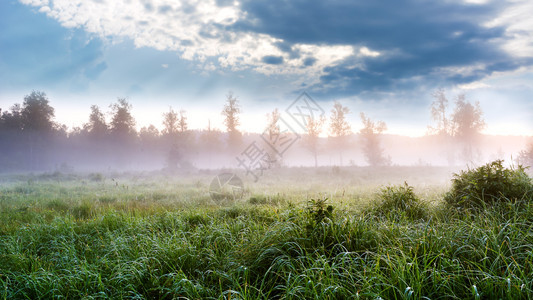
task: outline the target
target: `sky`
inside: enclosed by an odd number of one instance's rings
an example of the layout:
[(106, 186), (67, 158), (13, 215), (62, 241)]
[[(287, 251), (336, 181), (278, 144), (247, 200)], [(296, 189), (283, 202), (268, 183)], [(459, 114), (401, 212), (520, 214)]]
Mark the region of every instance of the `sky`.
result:
[(186, 110), (191, 128), (202, 129), (209, 123), (223, 130), (221, 111), (229, 90), (238, 98), (242, 107), (241, 130), (261, 132), (266, 124), (265, 114), (276, 108), (284, 110), (303, 92), (307, 92), (329, 115), (333, 102), (338, 101), (352, 111), (348, 118), (355, 132), (361, 127), (360, 111), (372, 119), (386, 121), (389, 133), (416, 136), (425, 134), (431, 122), (430, 107), (436, 89), (444, 89), (451, 100), (463, 92), (471, 102), (479, 101), (487, 124), (486, 134), (533, 135), (533, 17), (533, 2), (526, 0), (448, 0), (436, 1), (414, 0), (348, 1), (254, 0), (1, 0), (0, 5), (0, 108), (7, 109), (33, 90), (45, 91), (56, 111), (56, 120), (72, 128), (87, 122), (91, 104), (99, 105), (105, 112), (120, 96), (131, 102), (138, 128), (152, 124), (161, 128), (162, 114), (172, 108)]

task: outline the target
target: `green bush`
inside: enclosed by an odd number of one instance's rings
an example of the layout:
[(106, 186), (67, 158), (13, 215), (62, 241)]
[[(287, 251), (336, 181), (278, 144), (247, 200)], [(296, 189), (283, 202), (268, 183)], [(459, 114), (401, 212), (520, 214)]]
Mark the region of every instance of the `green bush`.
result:
[(379, 201), (373, 208), (372, 211), (379, 216), (390, 216), (397, 217), (403, 214), (409, 219), (413, 220), (424, 218), (427, 214), (426, 206), (418, 197), (414, 192), (414, 188), (405, 182), (404, 185), (394, 186), (389, 186), (381, 189), (378, 195)]
[(498, 202), (507, 201), (515, 202), (518, 200), (531, 200), (533, 193), (533, 185), (531, 179), (527, 174), (524, 168), (520, 165), (516, 168), (505, 168), (503, 165), (503, 160), (497, 160), (475, 169), (469, 169), (458, 174), (454, 174), (452, 181), (452, 188), (445, 196), (445, 200), (449, 205), (460, 208), (464, 208), (477, 209), (493, 205)]

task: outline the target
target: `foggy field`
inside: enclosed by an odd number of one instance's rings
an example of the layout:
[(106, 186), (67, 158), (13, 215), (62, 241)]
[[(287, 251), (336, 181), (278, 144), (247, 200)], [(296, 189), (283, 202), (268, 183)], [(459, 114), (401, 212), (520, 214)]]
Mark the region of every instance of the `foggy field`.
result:
[(418, 1), (172, 0), (0, 0), (0, 299), (372, 299), (533, 299), (533, 0), (494, 1), (482, 0)]
[[(428, 167), (283, 168), (270, 170), (255, 184), (240, 170), (234, 170), (244, 182), (243, 198), (214, 200), (209, 195), (210, 181), (220, 172), (212, 170), (187, 174), (169, 174), (164, 172), (107, 174), (103, 173), (81, 174), (52, 173), (23, 175), (1, 175), (0, 180), (0, 294), (1, 298), (116, 298), (263, 299), (272, 298), (295, 299), (401, 299), (440, 298), (475, 299), (488, 298), (527, 299), (533, 295), (533, 203), (528, 197), (515, 202), (510, 200), (478, 211), (457, 209), (446, 205), (443, 196), (451, 188), (452, 169)], [(390, 195), (402, 196), (403, 208), (385, 207)], [(412, 192), (420, 199), (420, 203), (411, 201)]]

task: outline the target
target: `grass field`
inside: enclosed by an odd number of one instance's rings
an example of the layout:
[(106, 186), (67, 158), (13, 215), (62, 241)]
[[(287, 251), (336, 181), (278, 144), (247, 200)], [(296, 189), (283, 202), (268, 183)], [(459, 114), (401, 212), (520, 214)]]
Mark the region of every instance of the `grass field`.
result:
[[(256, 183), (247, 181), (245, 174), (238, 174), (245, 182), (245, 193), (241, 199), (213, 201), (209, 194), (209, 183), (218, 172), (210, 171), (169, 175), (164, 173), (7, 175), (0, 177), (0, 298), (5, 299), (67, 298), (206, 299), (525, 299), (533, 298), (533, 201), (526, 199), (517, 202), (505, 201), (479, 211), (461, 210), (444, 205), (444, 194), (450, 187), (452, 170), (432, 167), (392, 167), (379, 169), (355, 168), (298, 168), (271, 170)], [(414, 214), (411, 203), (402, 208), (384, 207), (386, 194), (404, 188), (406, 180), (420, 201)]]

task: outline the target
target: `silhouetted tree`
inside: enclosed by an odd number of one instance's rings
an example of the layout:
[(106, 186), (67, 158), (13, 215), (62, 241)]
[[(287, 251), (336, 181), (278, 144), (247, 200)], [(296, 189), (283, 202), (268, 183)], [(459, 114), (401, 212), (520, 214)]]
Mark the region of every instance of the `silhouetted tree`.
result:
[(24, 123), (21, 112), (22, 110), (20, 104), (14, 104), (9, 111), (3, 111), (0, 118), (0, 130), (5, 131), (15, 132), (19, 132), (23, 130)]
[(163, 131), (164, 135), (164, 145), (168, 148), (167, 159), (167, 167), (170, 169), (176, 169), (184, 157), (185, 152), (191, 148), (189, 139), (187, 119), (185, 110), (175, 111), (170, 107), (169, 111), (163, 114), (164, 119), (163, 122), (164, 127)]
[(379, 138), (383, 131), (387, 130), (386, 124), (382, 121), (375, 122), (370, 119), (363, 113), (361, 113), (360, 116), (363, 124), (363, 128), (359, 132), (363, 142), (363, 153), (367, 162), (368, 162), (370, 166), (390, 165), (390, 158), (386, 158), (384, 155), (384, 151), (380, 144)]
[(10, 111), (7, 110), (2, 112), (0, 116), (0, 170), (17, 169), (19, 170), (23, 167), (27, 167), (26, 161), (24, 158), (27, 154), (27, 145), (28, 141), (22, 136), (23, 125), (23, 121), (21, 113), (21, 107), (19, 103), (12, 106)]
[(170, 107), (168, 112), (164, 113), (163, 116), (163, 123), (164, 129), (163, 127), (162, 133), (168, 135), (175, 135), (178, 131), (178, 114)]
[(36, 131), (42, 133), (51, 132), (54, 128), (54, 124), (53, 120), (54, 116), (54, 108), (49, 105), (49, 100), (44, 92), (37, 91), (33, 91), (30, 95), (25, 96), (21, 113), (23, 124), (23, 131)]
[(110, 105), (112, 116), (110, 124), (110, 152), (115, 164), (119, 167), (123, 168), (135, 161), (135, 155), (134, 147), (137, 140), (137, 133), (135, 127), (135, 120), (131, 113), (132, 105), (128, 103), (125, 98), (118, 98), (116, 103)]
[(228, 142), (229, 148), (233, 150), (240, 144), (241, 140), (241, 134), (237, 128), (240, 124), (239, 118), (239, 114), (241, 111), (237, 98), (233, 96), (233, 95), (230, 91), (227, 95), (226, 103), (223, 109), (222, 114), (225, 118), (224, 123), (227, 129), (228, 135)]
[(453, 138), (453, 124), (448, 113), (449, 100), (447, 98), (444, 90), (440, 89), (433, 94), (434, 100), (431, 106), (431, 116), (436, 126), (428, 126), (428, 133), (435, 135), (447, 160), (449, 165), (453, 165), (455, 162), (455, 144)]
[(486, 124), (484, 120), (482, 111), (478, 101), (473, 105), (466, 100), (464, 93), (457, 96), (455, 103), (455, 108), (451, 119), (452, 121), (452, 132), (455, 139), (464, 146), (462, 153), (465, 161), (470, 162), (474, 161), (474, 147), (479, 142), (480, 132), (485, 128)]
[(84, 129), (93, 137), (101, 138), (105, 136), (108, 132), (108, 126), (105, 120), (105, 116), (97, 105), (90, 106), (91, 112), (89, 116), (89, 122), (85, 124)]
[(483, 118), (483, 114), (478, 101), (473, 105), (466, 100), (464, 93), (457, 96), (455, 103), (455, 108), (452, 117), (453, 135), (460, 139), (467, 140), (471, 140), (480, 134), (481, 130), (485, 128), (486, 124)]
[(339, 150), (340, 161), (340, 165), (343, 165), (342, 158), (342, 149), (346, 146), (346, 142), (347, 136), (351, 134), (351, 128), (349, 124), (346, 119), (346, 115), (350, 113), (349, 107), (343, 107), (340, 103), (336, 101), (331, 111), (330, 124), (330, 137), (332, 140), (335, 148)]
[(133, 135), (136, 133), (135, 126), (135, 120), (131, 113), (132, 105), (128, 103), (125, 98), (118, 98), (117, 103), (112, 104), (110, 107), (112, 110), (113, 116), (110, 124), (111, 129), (111, 133), (116, 136), (120, 136), (124, 137)]
[(318, 150), (319, 136), (322, 131), (322, 127), (325, 122), (325, 117), (321, 116), (318, 120), (310, 117), (307, 118), (307, 122), (306, 127), (307, 134), (304, 140), (304, 145), (311, 153), (314, 157), (315, 169), (318, 165), (317, 158), (318, 154)]
[(431, 109), (431, 115), (436, 124), (435, 127), (429, 126), (429, 132), (434, 134), (441, 135), (445, 135), (452, 136), (452, 124), (449, 119), (447, 112), (449, 100), (446, 97), (444, 90), (440, 89), (433, 94), (433, 97), (436, 99), (432, 102)]
[(44, 164), (48, 155), (48, 151), (52, 143), (52, 135), (55, 128), (55, 124), (53, 120), (54, 116), (54, 108), (49, 104), (49, 100), (45, 93), (40, 91), (32, 91), (29, 95), (25, 95), (21, 113), (23, 131), (27, 144), (26, 146), (29, 168), (33, 170), (44, 167)]

